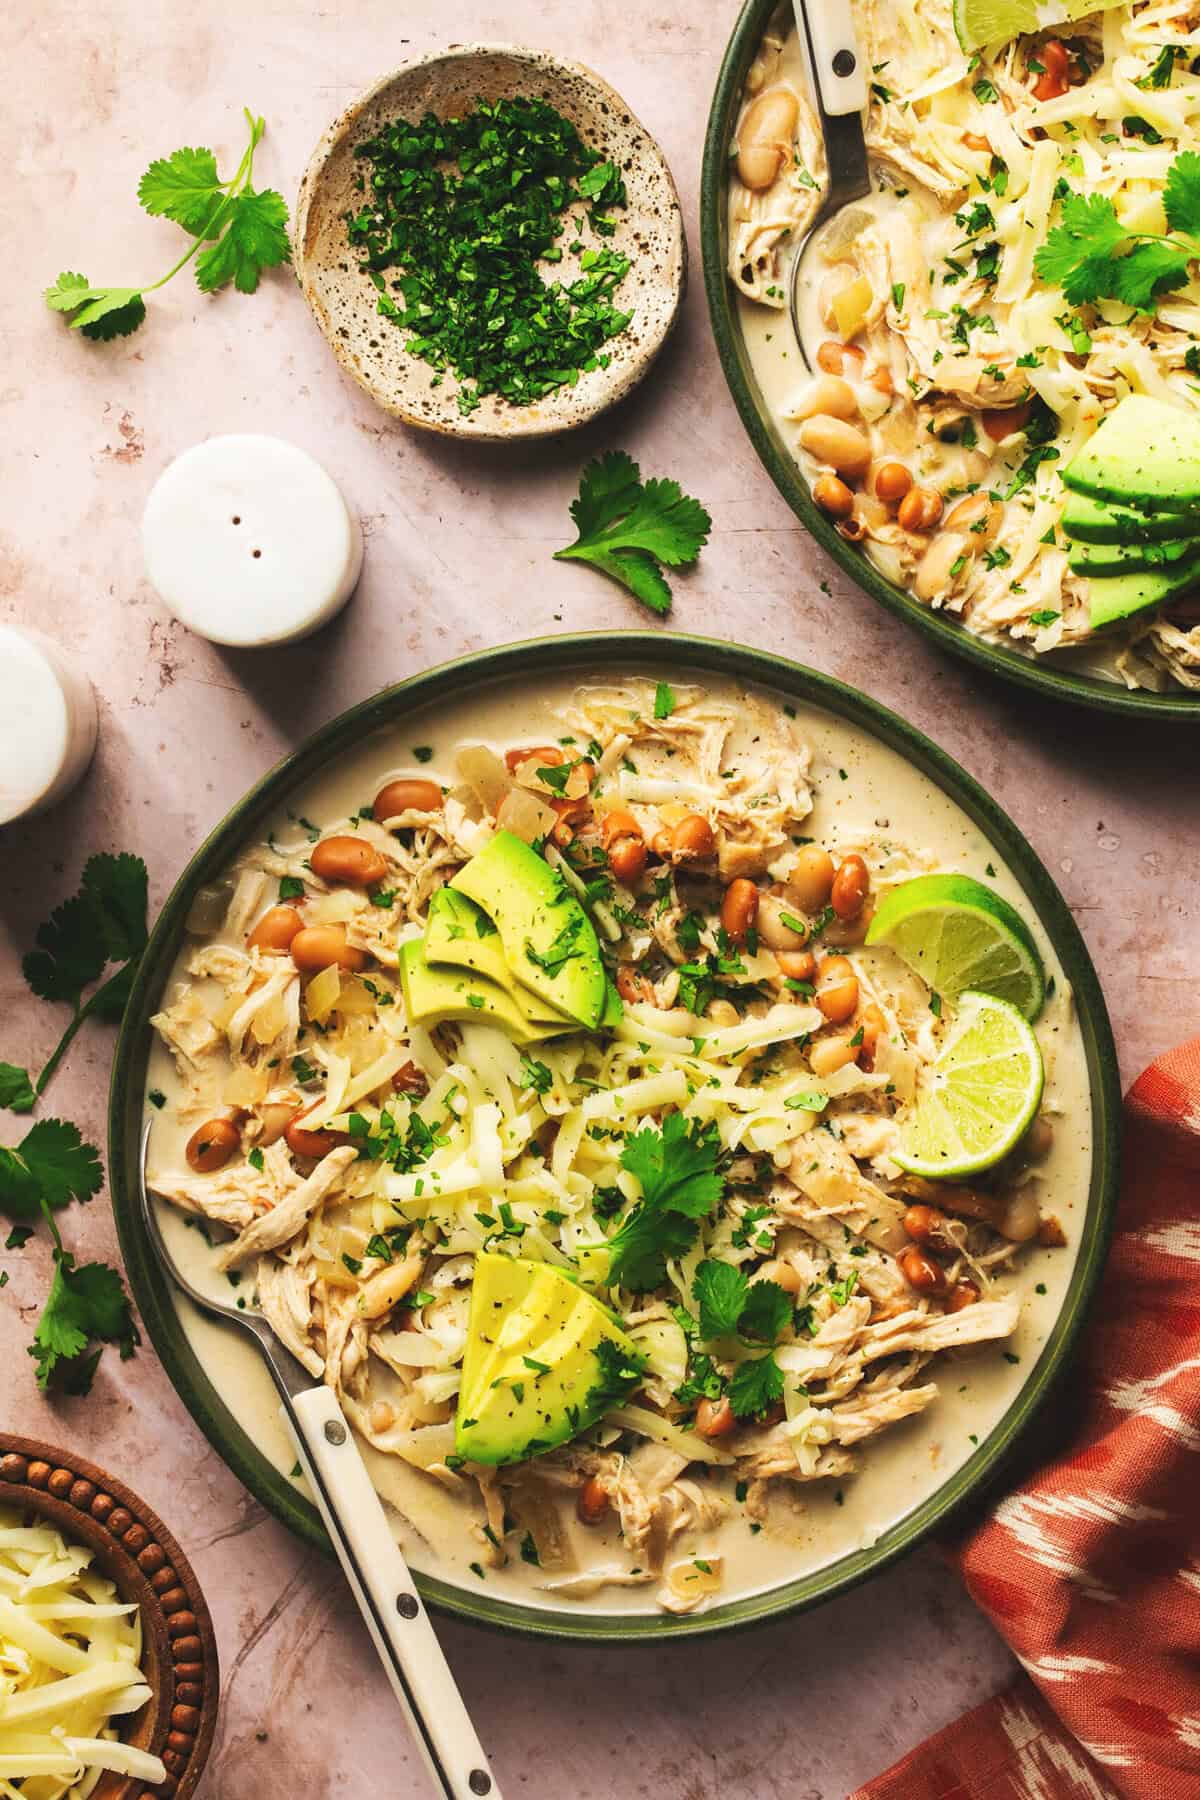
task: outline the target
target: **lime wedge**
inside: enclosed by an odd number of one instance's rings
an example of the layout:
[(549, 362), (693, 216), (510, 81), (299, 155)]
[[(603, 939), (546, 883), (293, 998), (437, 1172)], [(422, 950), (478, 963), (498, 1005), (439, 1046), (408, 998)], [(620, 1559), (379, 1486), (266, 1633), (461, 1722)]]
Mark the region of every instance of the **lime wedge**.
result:
[(1024, 921), (1012, 905), (988, 887), (967, 875), (938, 874), (918, 877), (895, 888), (883, 899), (869, 927), (865, 943), (888, 945), (939, 994), (952, 1002), (967, 989), (975, 989), (1010, 1002), (1032, 1021), (1040, 1012), (1045, 996), (1045, 972), (1036, 944)]
[(954, 26), (961, 48), (969, 53), (991, 44), (1008, 41), (1022, 34), (1036, 32), (1051, 26), (1108, 10), (1123, 0), (1047, 0), (975, 0), (954, 0)]
[(992, 995), (970, 991), (963, 993), (928, 1082), (918, 1096), (915, 1109), (904, 1131), (896, 1159), (905, 1170), (931, 1179), (964, 1177), (994, 1165), (1013, 1148), (1032, 1122), (1040, 1104), (1045, 1078), (1040, 1048), (1028, 1022), (1014, 1006)]

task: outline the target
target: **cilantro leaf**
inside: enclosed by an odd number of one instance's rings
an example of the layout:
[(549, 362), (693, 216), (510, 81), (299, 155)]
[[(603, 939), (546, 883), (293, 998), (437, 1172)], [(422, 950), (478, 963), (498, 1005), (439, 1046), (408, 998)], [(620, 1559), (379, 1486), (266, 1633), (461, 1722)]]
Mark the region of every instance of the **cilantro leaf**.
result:
[(666, 1117), (660, 1131), (648, 1126), (624, 1140), (620, 1163), (642, 1186), (642, 1200), (609, 1241), (609, 1285), (644, 1291), (662, 1284), (666, 1273), (666, 1260), (684, 1255), (696, 1238), (698, 1220), (710, 1212), (723, 1193), (723, 1182), (715, 1167), (720, 1144), (715, 1128), (687, 1121), (679, 1113)]
[(167, 217), (194, 236), (205, 239), (211, 237), (214, 218), (225, 199), (224, 187), (219, 178), (215, 157), (211, 149), (181, 147), (168, 157), (154, 160), (142, 176), (137, 192), (141, 206), (153, 216)]
[(637, 1355), (627, 1355), (609, 1339), (603, 1338), (596, 1344), (594, 1352), (598, 1370), (596, 1380), (587, 1393), (581, 1409), (581, 1417), (592, 1423), (609, 1411), (624, 1404), (632, 1391), (639, 1385), (646, 1368), (645, 1360)]
[(145, 294), (162, 286), (199, 252), (195, 269), (200, 286), (207, 292), (232, 280), (241, 291), (253, 292), (261, 270), (289, 260), (286, 204), (274, 190), (255, 191), (251, 184), (254, 151), (266, 128), (263, 120), (246, 113), (250, 139), (233, 179), (222, 183), (212, 150), (185, 147), (153, 162), (140, 179), (137, 197), (151, 215), (170, 218), (194, 238), (190, 249), (161, 279), (141, 287), (94, 286), (79, 272), (64, 270), (43, 294), (47, 306), (69, 318), (69, 325), (90, 339), (106, 341), (135, 331), (146, 318)]
[(772, 1344), (776, 1343), (793, 1318), (793, 1300), (784, 1288), (772, 1280), (765, 1279), (751, 1283), (738, 1326), (743, 1335)]
[(46, 304), (53, 310), (66, 312), (75, 310), (86, 299), (101, 291), (93, 289), (86, 276), (70, 271), (60, 272), (54, 285), (44, 290), (43, 296)]
[(1200, 154), (1194, 151), (1185, 151), (1176, 156), (1168, 173), (1163, 192), (1163, 205), (1171, 230), (1200, 238)]
[(715, 1125), (704, 1126), (677, 1113), (666, 1116), (660, 1131), (647, 1126), (625, 1140), (620, 1159), (623, 1167), (641, 1182), (644, 1204), (683, 1213), (690, 1218), (703, 1218), (723, 1194), (724, 1183), (715, 1168), (720, 1143)]
[(638, 465), (623, 452), (610, 452), (587, 465), (581, 478), (579, 497), (569, 508), (579, 533), (576, 543), (555, 553), (557, 560), (583, 560), (625, 586), (642, 603), (661, 616), (671, 609), (671, 590), (659, 566), (676, 567), (695, 562), (711, 528), (711, 517), (698, 501), (684, 494), (676, 481), (652, 478), (642, 485)]
[(676, 709), (677, 703), (677, 697), (672, 687), (664, 681), (659, 681), (656, 686), (654, 705), (654, 716), (657, 721), (670, 717)]
[(706, 1341), (735, 1333), (750, 1290), (746, 1276), (735, 1265), (716, 1260), (706, 1260), (698, 1266), (691, 1291), (699, 1306), (700, 1337)]
[(196, 261), (196, 281), (202, 292), (212, 292), (232, 281), (241, 293), (255, 293), (262, 269), (281, 265), (290, 259), (290, 245), (287, 233), (288, 209), (281, 195), (270, 189), (256, 192), (248, 188), (230, 200), (228, 221), (216, 243), (201, 253)]
[(97, 1150), (83, 1141), (75, 1124), (57, 1119), (46, 1119), (34, 1124), (18, 1147), (0, 1149), (0, 1208), (17, 1217), (37, 1217), (41, 1211), (40, 1198), (50, 1210), (58, 1210), (74, 1199), (85, 1201), (99, 1191), (103, 1178)]
[(107, 961), (103, 927), (90, 900), (81, 892), (57, 907), (35, 934), (36, 949), (23, 957), (22, 968), (26, 981), (38, 998), (53, 1001), (77, 1002), (82, 989), (98, 978)]
[(607, 1280), (610, 1286), (623, 1286), (635, 1292), (645, 1292), (662, 1285), (666, 1278), (666, 1261), (684, 1256), (695, 1241), (698, 1227), (687, 1217), (669, 1212), (662, 1214), (651, 1208), (641, 1207), (628, 1217), (609, 1241), (610, 1260)]
[(37, 1099), (26, 1069), (0, 1061), (0, 1108), (6, 1108), (16, 1113), (27, 1113), (33, 1110)]
[[(58, 907), (36, 933), (36, 948), (25, 956), (21, 965), (27, 982), (39, 998), (70, 1004), (74, 1010), (70, 1023), (34, 1085), (36, 1094), (41, 1094), (84, 1019), (94, 1016), (108, 1022), (119, 1022), (127, 1002), (137, 964), (147, 941), (147, 871), (141, 859), (125, 853), (94, 855), (84, 867), (79, 892)], [(111, 961), (124, 964), (83, 1003), (83, 990), (99, 978)]]
[(737, 1418), (760, 1414), (782, 1397), (784, 1386), (784, 1375), (772, 1353), (740, 1363), (732, 1377), (727, 1392), (731, 1408)]
[(103, 853), (92, 856), (85, 865), (81, 881), (82, 892), (93, 906), (102, 932), (109, 961), (124, 961), (139, 954), (147, 943), (148, 876), (145, 862), (129, 853), (113, 854)]
[(1093, 297), (1091, 292), (1072, 293), (1067, 284), (1085, 274), (1083, 284), (1086, 289), (1103, 280), (1105, 267), (1114, 249), (1126, 242), (1127, 234), (1110, 199), (1097, 193), (1086, 196), (1070, 193), (1062, 203), (1061, 222), (1050, 231), (1044, 244), (1038, 249), (1034, 261), (1037, 274), (1050, 285), (1062, 286), (1068, 298), (1077, 303)]
[(55, 1380), (71, 1394), (86, 1394), (90, 1389), (100, 1352), (86, 1354), (92, 1339), (119, 1344), (123, 1360), (131, 1355), (140, 1339), (119, 1272), (100, 1262), (76, 1266), (71, 1252), (56, 1253), (55, 1275), (29, 1353), (36, 1359), (38, 1386), (44, 1390)]
[[(95, 341), (110, 341), (117, 337), (129, 335), (141, 325), (146, 315), (146, 307), (140, 293), (129, 290), (108, 290), (108, 298), (112, 303), (90, 309), (87, 319), (81, 316), (71, 321), (73, 327), (79, 326), (84, 336)], [(132, 297), (126, 300), (119, 297), (132, 292)]]
[(1186, 285), (1189, 279), (1189, 255), (1164, 238), (1137, 244), (1127, 255), (1113, 261), (1106, 295), (1140, 311), (1153, 312), (1153, 300), (1167, 292)]
[(1164, 189), (1164, 208), (1171, 229), (1181, 237), (1129, 231), (1120, 220), (1111, 199), (1098, 194), (1081, 195), (1069, 191), (1063, 198), (1060, 223), (1052, 229), (1034, 259), (1035, 271), (1042, 280), (1060, 287), (1071, 304), (1082, 305), (1110, 298), (1149, 314), (1160, 296), (1187, 284), (1189, 261), (1199, 253), (1195, 235), (1200, 232), (1200, 154), (1186, 151), (1173, 160)]
[(613, 451), (604, 454), (586, 466), (581, 477), (579, 495), (569, 508), (581, 539), (595, 535), (632, 510), (641, 493), (640, 467), (624, 452)]

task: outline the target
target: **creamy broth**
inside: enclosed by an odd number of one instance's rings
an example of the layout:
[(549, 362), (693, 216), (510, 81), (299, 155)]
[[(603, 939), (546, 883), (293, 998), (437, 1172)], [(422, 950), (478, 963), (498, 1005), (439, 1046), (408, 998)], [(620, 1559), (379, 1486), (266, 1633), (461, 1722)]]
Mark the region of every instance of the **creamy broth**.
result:
[[(940, 1355), (930, 1369), (941, 1395), (927, 1411), (872, 1438), (857, 1473), (842, 1480), (809, 1483), (773, 1500), (768, 1523), (756, 1533), (736, 1502), (726, 1523), (673, 1544), (671, 1558), (721, 1552), (726, 1578), (715, 1604), (794, 1579), (869, 1544), (937, 1490), (974, 1453), (1020, 1392), (1058, 1316), (1078, 1251), (1087, 1201), (1091, 1160), (1089, 1091), (1082, 1043), (1063, 971), (1018, 884), (983, 834), (948, 797), (865, 731), (812, 708), (799, 707), (796, 724), (813, 749), (814, 810), (807, 826), (819, 839), (873, 827), (933, 852), (939, 862), (986, 880), (1021, 909), (1037, 939), (1055, 990), (1036, 1028), (1048, 1070), (1044, 1109), (1055, 1122), (1054, 1146), (1039, 1175), (1039, 1200), (1065, 1227), (1067, 1248), (1030, 1250), (1000, 1286), (1021, 1296), (1022, 1314), (1016, 1335), (1002, 1343)], [(542, 733), (551, 741), (563, 731), (562, 711), (576, 684), (574, 679), (542, 682), (536, 692), (506, 684), (477, 688), (457, 706), (442, 705), (374, 735), (289, 799), (289, 812), (328, 826), (351, 815), (397, 767), (410, 766), (412, 745), (431, 745), (435, 754), (424, 772), (452, 782), (455, 747), (485, 740), (499, 750)], [(421, 1571), (534, 1608), (565, 1603), (541, 1586), (547, 1576), (514, 1555), (504, 1569), (487, 1569), (484, 1583), (471, 1567), (479, 1552), (464, 1507), (431, 1479), (363, 1445), (372, 1476), (388, 1501), (406, 1554)], [(296, 1464), (270, 1381), (252, 1347), (176, 1298), (181, 1326), (226, 1406), (254, 1444), (286, 1477)], [(180, 1087), (173, 1061), (156, 1040), (146, 1086), (167, 1096), (167, 1105), (146, 1109), (153, 1126), (150, 1168), (180, 1155), (187, 1129), (172, 1118)], [(169, 1244), (193, 1280), (228, 1299), (229, 1289), (202, 1237), (174, 1207), (162, 1205), (159, 1213)], [(620, 1559), (616, 1515), (598, 1529), (578, 1526), (572, 1509), (568, 1524), (581, 1568)], [(570, 1606), (607, 1614), (654, 1612), (654, 1587), (610, 1588)], [(736, 708), (739, 689), (699, 674), (694, 683)], [(681, 671), (640, 670), (652, 679), (687, 680)], [(732, 1489), (732, 1479), (715, 1470), (709, 1480)], [(171, 982), (182, 976), (189, 947), (180, 957)], [(289, 819), (281, 813), (275, 829), (286, 833)]]

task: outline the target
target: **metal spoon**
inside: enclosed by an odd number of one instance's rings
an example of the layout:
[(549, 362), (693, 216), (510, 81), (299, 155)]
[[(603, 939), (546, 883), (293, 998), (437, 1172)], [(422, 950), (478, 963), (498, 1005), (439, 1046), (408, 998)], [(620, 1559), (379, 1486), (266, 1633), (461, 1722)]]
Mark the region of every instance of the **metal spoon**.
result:
[(867, 77), (855, 36), (848, 0), (794, 0), (798, 30), (813, 79), (813, 90), (822, 129), (829, 172), (829, 188), (805, 236), (796, 245), (790, 267), (789, 308), (793, 330), (803, 359), (810, 368), (799, 317), (799, 294), (802, 263), (814, 244), (815, 234), (839, 209), (871, 192), (867, 153), (861, 118), (867, 102)]
[(149, 1239), (166, 1273), (199, 1309), (234, 1324), (255, 1339), (274, 1382), (322, 1518), (371, 1637), (437, 1791), (447, 1799), (502, 1798), (446, 1659), (333, 1389), (317, 1383), (278, 1340), (257, 1308), (236, 1309), (210, 1297), (190, 1284), (167, 1247), (147, 1184), (146, 1165), (150, 1128), (147, 1123), (141, 1145), (140, 1204)]

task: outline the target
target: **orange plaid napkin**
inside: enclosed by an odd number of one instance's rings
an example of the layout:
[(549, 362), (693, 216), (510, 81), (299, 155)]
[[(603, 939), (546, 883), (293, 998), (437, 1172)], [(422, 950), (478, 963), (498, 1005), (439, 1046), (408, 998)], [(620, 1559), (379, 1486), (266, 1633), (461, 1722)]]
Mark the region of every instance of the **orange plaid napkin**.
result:
[(1126, 1096), (1123, 1190), (1110, 1258), (1076, 1365), (1046, 1405), (1057, 1452), (993, 1508), (950, 1552), (972, 1596), (1007, 1640), (1026, 1671), (1012, 1688), (963, 1716), (853, 1795), (849, 1800), (1200, 1800), (1200, 1038), (1152, 1063)]

